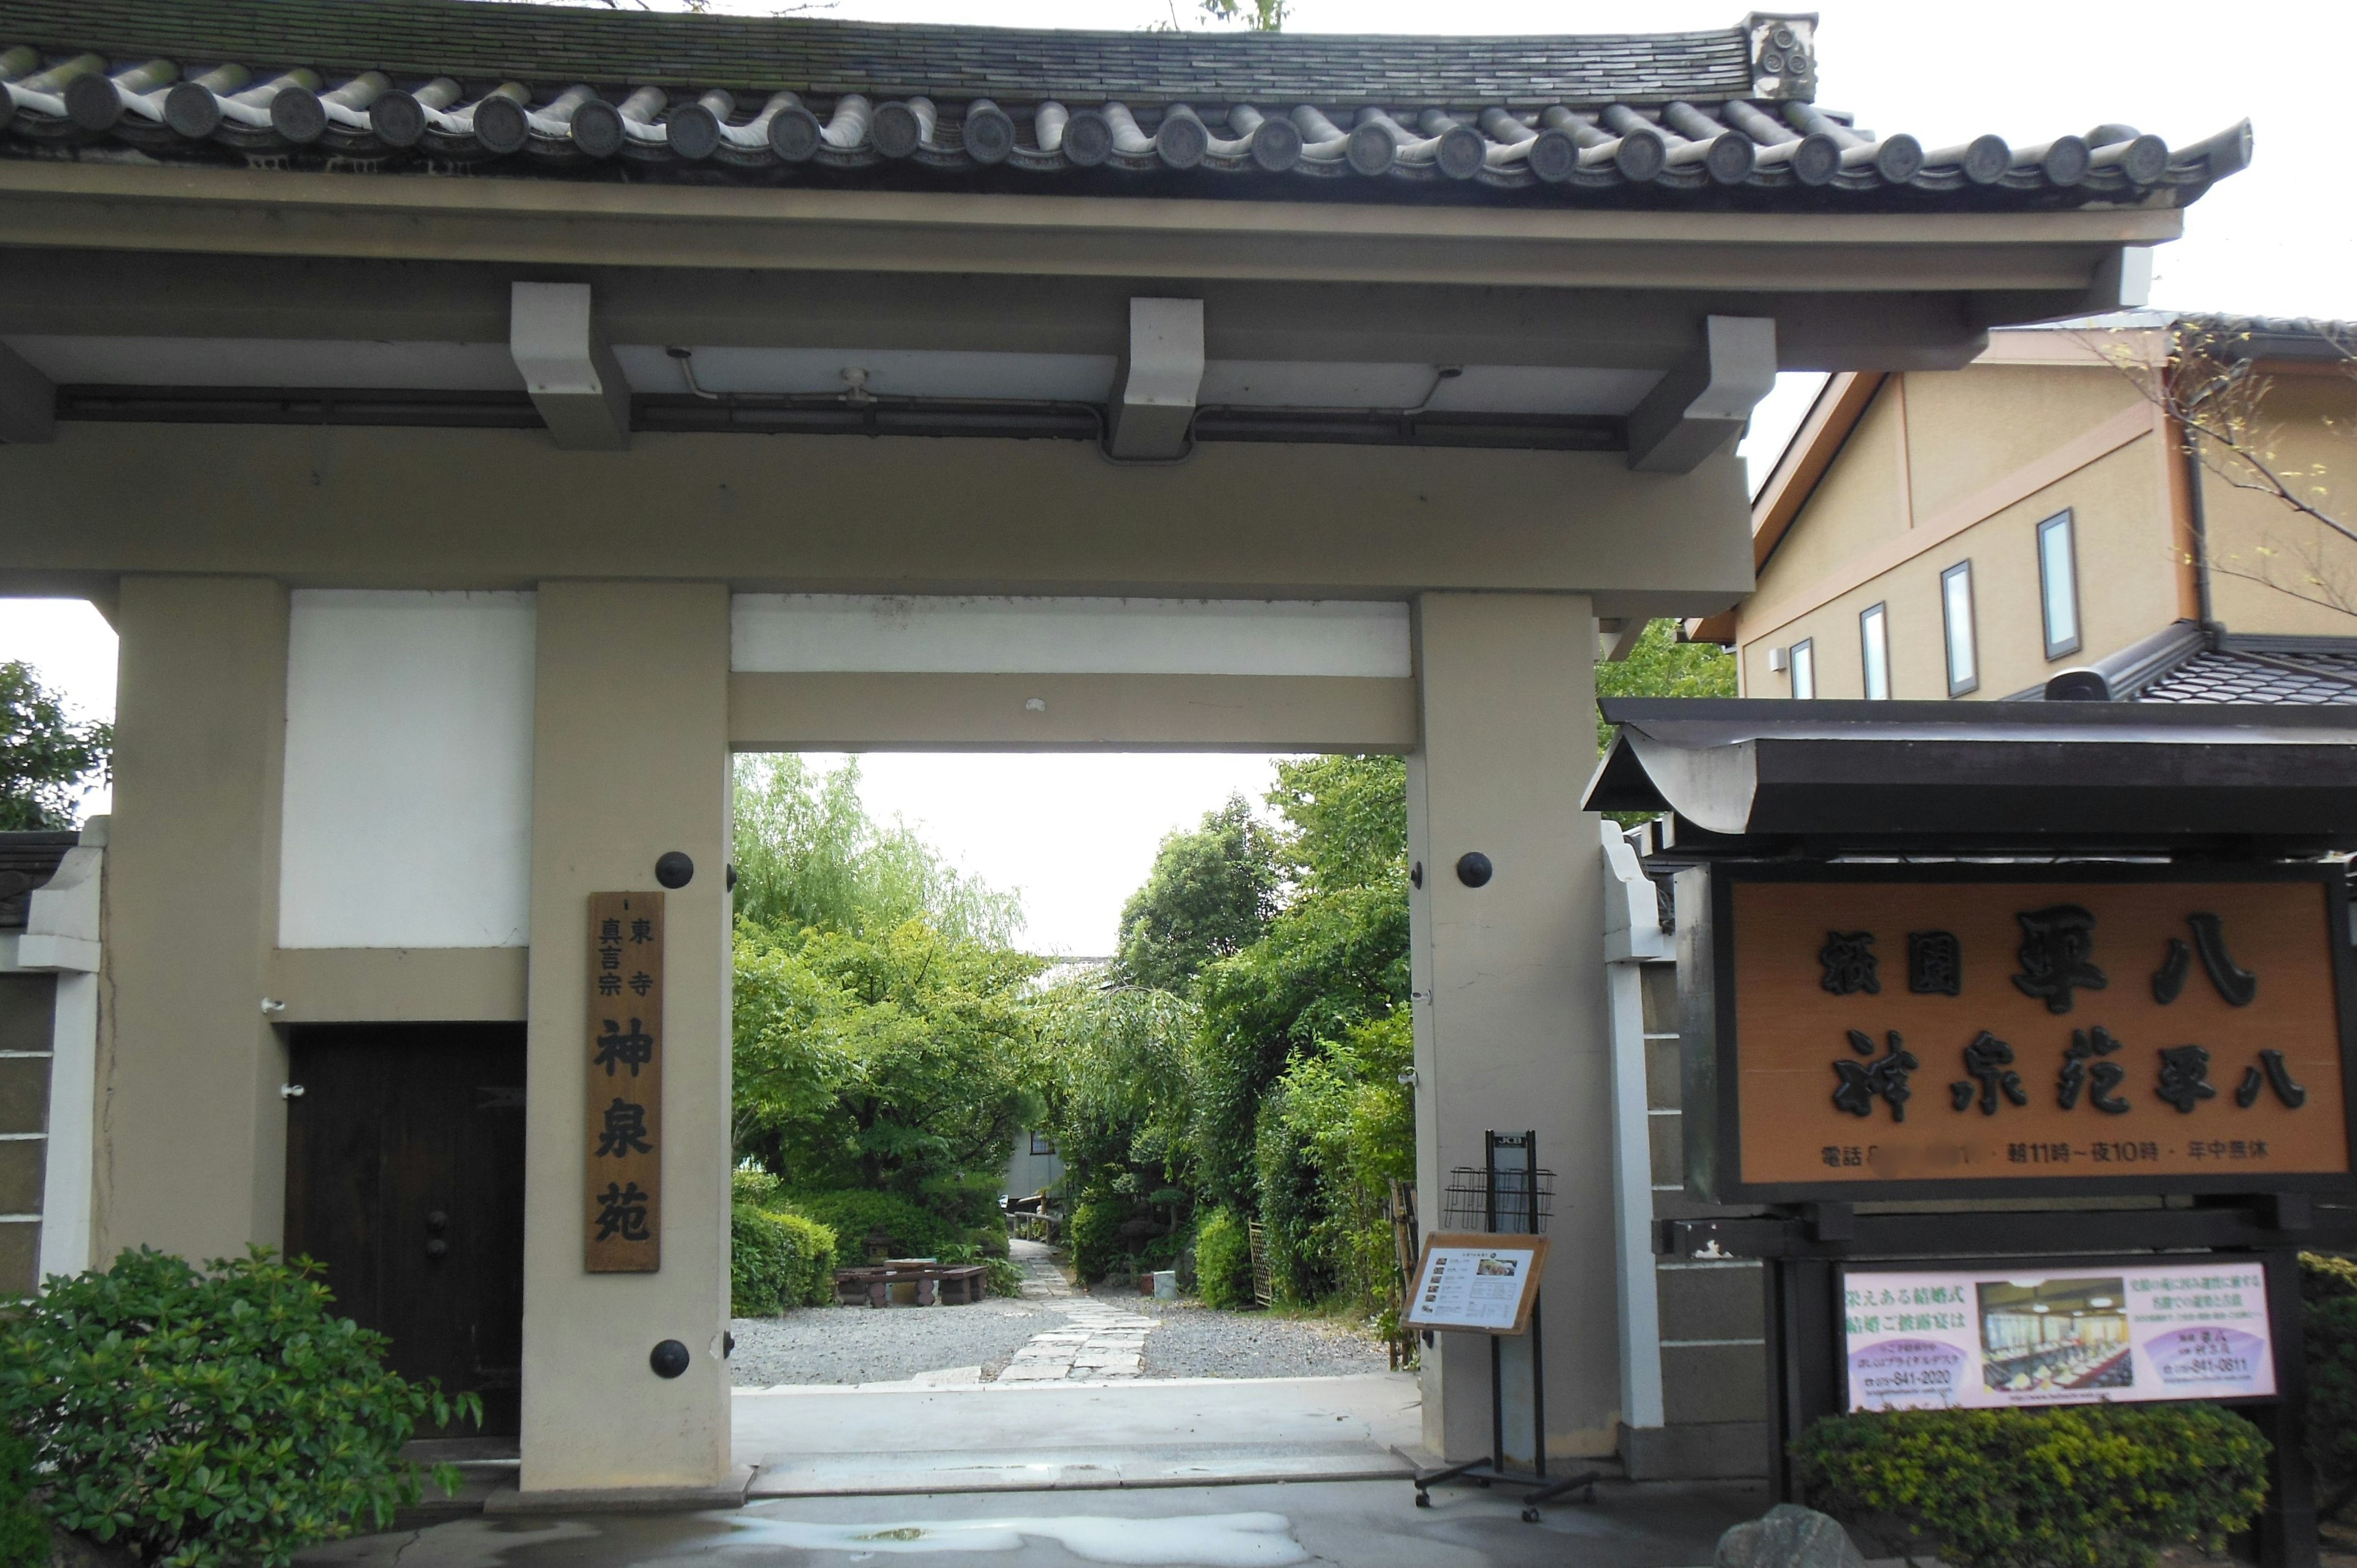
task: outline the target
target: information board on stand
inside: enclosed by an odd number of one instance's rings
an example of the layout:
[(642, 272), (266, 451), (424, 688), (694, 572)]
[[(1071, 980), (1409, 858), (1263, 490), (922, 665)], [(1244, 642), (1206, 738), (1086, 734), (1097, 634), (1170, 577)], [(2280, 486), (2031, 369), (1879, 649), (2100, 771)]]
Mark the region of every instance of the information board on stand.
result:
[(1403, 1323), (1410, 1328), (1519, 1336), (1526, 1331), (1546, 1259), (1548, 1239), (1527, 1233), (1437, 1232), (1426, 1240)]

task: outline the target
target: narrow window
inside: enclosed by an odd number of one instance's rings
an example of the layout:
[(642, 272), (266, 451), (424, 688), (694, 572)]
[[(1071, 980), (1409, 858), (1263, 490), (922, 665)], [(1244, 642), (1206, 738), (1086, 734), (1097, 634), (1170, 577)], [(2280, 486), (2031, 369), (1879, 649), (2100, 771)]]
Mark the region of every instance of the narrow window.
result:
[(1867, 700), (1888, 700), (1891, 694), (1886, 606), (1878, 604), (1862, 611), (1859, 619), (1865, 695)]
[(2052, 660), (2079, 650), (2082, 645), (2076, 578), (2073, 516), (2068, 510), (2039, 524), (2037, 534), (2046, 660)]
[(1792, 645), (1790, 650), (1791, 692), (1793, 699), (1800, 700), (1813, 699), (1817, 695), (1814, 677), (1813, 639), (1803, 639)]
[(1947, 665), (1948, 694), (1953, 698), (1977, 690), (1976, 636), (1971, 563), (1965, 561), (1943, 571), (1941, 581)]

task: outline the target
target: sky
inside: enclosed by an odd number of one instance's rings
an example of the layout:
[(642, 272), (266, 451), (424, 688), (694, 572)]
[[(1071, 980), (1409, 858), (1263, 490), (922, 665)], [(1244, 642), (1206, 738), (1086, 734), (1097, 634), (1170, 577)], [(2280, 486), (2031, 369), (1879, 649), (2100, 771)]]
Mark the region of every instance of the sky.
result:
[[(2181, 145), (2251, 117), (2257, 132), (2255, 164), (2190, 209), (2186, 238), (2158, 252), (2152, 303), (2158, 306), (2266, 315), (2357, 318), (2357, 210), (2341, 160), (2348, 62), (2357, 57), (2357, 5), (2349, 0), (1982, 0), (1968, 8), (1903, 0), (1818, 0), (1819, 101), (1876, 131), (1908, 131), (1933, 147), (1993, 131), (2023, 146), (2104, 122), (2124, 122)], [(1025, 894), (1028, 945), (1040, 951), (1099, 956), (1113, 950), (1121, 905), (1144, 877), (1162, 836), (1240, 791), (1256, 799), (1272, 779), (1268, 758), (1231, 756), (1018, 756), (877, 754), (863, 759), (865, 797), (879, 816), (907, 820), (969, 871)], [(1749, 8), (1744, 0), (1492, 0), (1472, 13), (1401, 0), (1292, 0), (1286, 27), (1293, 32), (1448, 33), (1474, 16), (1480, 33), (1653, 31), (1729, 27)], [(81, 714), (112, 717), (114, 640), (101, 617), (81, 603), (0, 599), (0, 660), (29, 660)], [(973, 0), (841, 0), (792, 9), (847, 19), (1133, 29), (1195, 19), (1185, 0), (1028, 0), (1020, 9)], [(1757, 479), (1801, 418), (1819, 378), (1789, 376), (1756, 414), (1745, 451)], [(786, 8), (782, 0), (715, 0), (714, 10), (766, 16)]]

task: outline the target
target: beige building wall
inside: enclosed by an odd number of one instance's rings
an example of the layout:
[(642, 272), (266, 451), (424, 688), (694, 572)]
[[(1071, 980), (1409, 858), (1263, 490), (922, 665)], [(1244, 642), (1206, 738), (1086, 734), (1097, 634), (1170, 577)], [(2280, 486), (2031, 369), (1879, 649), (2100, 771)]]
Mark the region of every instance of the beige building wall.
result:
[[(719, 1484), (729, 1471), (728, 1373), (721, 1348), (728, 1310), (728, 1173), (732, 1163), (727, 864), (730, 768), (727, 745), (728, 593), (722, 584), (542, 583), (534, 715), (522, 1477), (524, 1490)], [(588, 897), (595, 892), (656, 889), (655, 860), (675, 849), (694, 859), (694, 879), (666, 895), (661, 1271), (648, 1274), (589, 1274), (584, 1268)], [(688, 1371), (666, 1380), (651, 1369), (649, 1353), (662, 1339), (679, 1339), (692, 1353)]]
[[(1770, 670), (1770, 653), (1807, 639), (1813, 647), (1819, 698), (1857, 699), (1865, 696), (1860, 614), (1878, 602), (1885, 606), (1894, 699), (1949, 699), (1941, 574), (1962, 562), (1972, 564), (1978, 686), (1961, 696), (1994, 701), (2042, 683), (2058, 670), (2093, 662), (2194, 613), (2170, 467), (2176, 461), (2158, 414), (2116, 370), (2097, 366), (1991, 365), (1891, 377), (1774, 553), (1737, 618), (1740, 682), (1747, 696), (1791, 696), (1790, 672)], [(2051, 660), (2046, 658), (2036, 533), (2039, 523), (2069, 510), (2076, 533), (2081, 647)]]
[(1894, 374), (1886, 381), (1798, 518), (1760, 572), (1752, 603), (1777, 603), (1803, 592), (1867, 551), (1886, 545), (1907, 532), (1901, 437), (1905, 429), (1895, 388), (1903, 379)]
[[(2208, 529), (2214, 618), (2236, 633), (2357, 636), (2357, 545), (2267, 494), (2239, 489), (2225, 475), (2204, 468), (2201, 491)], [(2357, 528), (2357, 383), (2340, 371), (2277, 373), (2266, 403), (2267, 445), (2279, 472), (2323, 493), (2313, 499), (2335, 519)]]
[(285, 1050), (263, 1007), (276, 914), (277, 813), (285, 705), (287, 597), (280, 584), (256, 578), (130, 576), (122, 580), (115, 618), (120, 646), (99, 1077), (95, 1257), (145, 1243), (199, 1260), (242, 1254), (249, 1242), (276, 1243), (284, 1230)]
[(2093, 429), (2122, 411), (2144, 403), (2143, 395), (2126, 376), (2108, 366), (1975, 365), (1955, 372), (1910, 372), (1903, 376), (1913, 517), (1927, 522), (2003, 477), (2026, 467), (2078, 434)]

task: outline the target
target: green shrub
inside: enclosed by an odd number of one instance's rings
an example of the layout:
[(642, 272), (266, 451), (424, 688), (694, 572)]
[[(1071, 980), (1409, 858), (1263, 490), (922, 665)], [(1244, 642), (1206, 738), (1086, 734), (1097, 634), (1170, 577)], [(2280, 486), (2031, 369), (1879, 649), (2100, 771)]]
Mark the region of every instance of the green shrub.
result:
[(740, 1202), (732, 1208), (731, 1311), (737, 1316), (770, 1316), (788, 1307), (823, 1305), (833, 1298), (833, 1275), (837, 1263), (837, 1239), (832, 1229), (796, 1213), (763, 1209)]
[(1196, 1272), (1200, 1296), (1205, 1305), (1220, 1308), (1243, 1308), (1254, 1305), (1249, 1231), (1245, 1219), (1233, 1208), (1216, 1208), (1202, 1219), (1195, 1245)]
[(937, 1256), (965, 1240), (961, 1227), (909, 1198), (892, 1193), (862, 1189), (797, 1189), (785, 1199), (792, 1210), (827, 1226), (835, 1235), (840, 1254), (846, 1262), (865, 1262), (867, 1235), (879, 1230), (889, 1237), (893, 1257)]
[(35, 1453), (31, 1444), (13, 1434), (0, 1433), (0, 1568), (47, 1568), (50, 1555), (50, 1531), (48, 1522), (33, 1496), (33, 1488), (41, 1482), (35, 1473)]
[(2309, 1399), (2308, 1445), (2317, 1475), (2319, 1517), (2331, 1518), (2357, 1498), (2357, 1265), (2345, 1259), (2318, 1254), (2301, 1255), (2304, 1355)]
[(739, 1165), (731, 1172), (732, 1199), (735, 1204), (748, 1204), (759, 1208), (775, 1208), (783, 1202), (781, 1178), (768, 1171), (751, 1165)]
[[(434, 1382), (413, 1383), (383, 1369), (384, 1337), (328, 1312), (332, 1298), (308, 1262), (284, 1262), (257, 1247), (245, 1259), (212, 1262), (202, 1273), (181, 1259), (147, 1249), (124, 1252), (111, 1268), (56, 1281), (0, 1332), (0, 1419), (32, 1442), (56, 1524), (174, 1568), (284, 1567), (300, 1547), (391, 1523), (394, 1510), (421, 1498), (418, 1471), (399, 1452), (421, 1421), (447, 1425), (457, 1412), (482, 1420), (477, 1395), (444, 1396)], [(436, 1479), (455, 1491), (456, 1472), (442, 1469)]]
[(985, 1268), (985, 1283), (990, 1294), (1005, 1297), (1020, 1297), (1026, 1275), (1021, 1266), (1004, 1257), (986, 1256), (983, 1259)]
[(1127, 1254), (1119, 1228), (1125, 1209), (1120, 1203), (1092, 1197), (1076, 1206), (1069, 1217), (1065, 1233), (1075, 1272), (1084, 1285), (1103, 1279), (1126, 1262)]
[(2044, 1410), (1941, 1410), (1865, 1413), (1827, 1418), (1813, 1424), (1793, 1447), (1811, 1503), (1848, 1525), (1888, 1521), (1964, 1568), (2149, 1568), (2160, 1548), (2183, 1543), (2222, 1556), (2226, 1536), (2246, 1530), (2264, 1501), (2269, 1442), (2249, 1422), (2215, 1405), (2075, 1405)]

